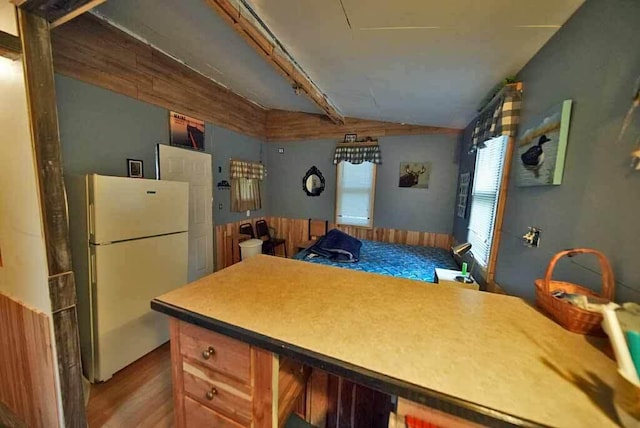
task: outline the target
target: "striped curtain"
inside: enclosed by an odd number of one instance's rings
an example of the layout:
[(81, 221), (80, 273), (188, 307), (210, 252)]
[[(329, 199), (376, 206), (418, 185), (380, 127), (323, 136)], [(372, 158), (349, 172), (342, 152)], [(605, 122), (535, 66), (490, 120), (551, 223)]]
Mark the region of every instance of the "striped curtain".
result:
[(498, 136), (503, 135), (512, 137), (516, 135), (519, 123), (522, 98), (522, 93), (514, 84), (505, 86), (500, 95), (484, 109), (477, 118), (474, 130), (472, 134), (470, 151), (468, 152), (473, 153), (477, 150), (485, 147), (485, 142)]
[(381, 153), (378, 145), (341, 145), (343, 144), (337, 146), (335, 150), (333, 163), (336, 165), (341, 162), (344, 161), (354, 164), (360, 164), (364, 162), (370, 162), (376, 164), (381, 164)]
[(230, 178), (242, 178), (263, 180), (265, 175), (265, 169), (263, 163), (254, 162), (250, 162), (238, 160), (231, 160), (230, 165)]
[(261, 163), (232, 160), (230, 164), (231, 194), (231, 211), (236, 212), (243, 212), (249, 210), (256, 210), (261, 208), (261, 196), (260, 181), (263, 180), (266, 172), (264, 167)]

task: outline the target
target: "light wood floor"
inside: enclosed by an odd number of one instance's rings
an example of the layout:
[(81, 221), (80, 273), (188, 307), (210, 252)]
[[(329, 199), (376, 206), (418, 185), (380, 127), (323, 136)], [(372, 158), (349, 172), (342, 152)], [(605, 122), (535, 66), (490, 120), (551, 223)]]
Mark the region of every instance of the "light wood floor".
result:
[(106, 427), (120, 427), (124, 428), (135, 427), (173, 427), (173, 413), (170, 348), (167, 343), (114, 375), (112, 379), (104, 383), (91, 386), (91, 392), (87, 410), (88, 423), (90, 428)]

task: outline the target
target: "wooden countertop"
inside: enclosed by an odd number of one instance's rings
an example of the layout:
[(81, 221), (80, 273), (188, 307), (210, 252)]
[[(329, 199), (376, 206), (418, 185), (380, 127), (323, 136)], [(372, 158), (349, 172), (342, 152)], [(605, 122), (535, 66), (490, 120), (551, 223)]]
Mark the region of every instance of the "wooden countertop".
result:
[(595, 344), (602, 346), (602, 340), (569, 333), (518, 298), (377, 275), (275, 257), (259, 255), (152, 300), (154, 309), (257, 345), (271, 351), (294, 357), (366, 385), (392, 393), (487, 424), (513, 423), (574, 427), (603, 427), (616, 425), (611, 392), (615, 381), (616, 365)]

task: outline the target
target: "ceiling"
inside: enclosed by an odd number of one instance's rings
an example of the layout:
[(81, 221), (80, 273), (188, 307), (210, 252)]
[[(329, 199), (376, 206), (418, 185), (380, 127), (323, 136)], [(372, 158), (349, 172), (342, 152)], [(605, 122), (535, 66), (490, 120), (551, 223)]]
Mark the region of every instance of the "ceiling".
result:
[[(494, 0), (393, 0), (247, 0), (277, 38), (318, 86), (346, 116), (406, 123), (463, 128), (472, 119), (480, 102), (494, 86), (507, 76), (516, 74), (585, 0), (538, 0), (534, 1)], [(303, 96), (296, 96), (287, 82), (202, 0), (181, 0), (178, 8), (173, 0), (110, 0), (96, 9), (98, 13), (236, 92), (266, 107), (319, 113), (319, 109)]]

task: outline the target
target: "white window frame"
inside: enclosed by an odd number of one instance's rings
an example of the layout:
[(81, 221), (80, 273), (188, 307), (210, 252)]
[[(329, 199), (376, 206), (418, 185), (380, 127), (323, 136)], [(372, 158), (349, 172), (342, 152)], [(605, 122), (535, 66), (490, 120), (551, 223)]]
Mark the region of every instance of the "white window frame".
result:
[(366, 228), (372, 228), (374, 221), (374, 214), (375, 194), (377, 170), (377, 165), (369, 162), (364, 162), (358, 165), (369, 164), (372, 168), (372, 179), (368, 190), (369, 194), (369, 216), (367, 224), (353, 223), (346, 220), (339, 216), (341, 196), (344, 191), (342, 185), (343, 168), (346, 161), (342, 161), (337, 165), (336, 178), (336, 187), (335, 210), (334, 220), (337, 225), (341, 225), (348, 226)]
[[(503, 180), (509, 145), (509, 138), (505, 136), (500, 136), (485, 142), (486, 148), (478, 150), (476, 157), (473, 184), (471, 195), (471, 205), (467, 237), (467, 241), (472, 244), (471, 250), (476, 262), (483, 270), (487, 270), (491, 259), (496, 231), (496, 224)], [(478, 211), (482, 207), (486, 208), (487, 203), (483, 205), (482, 201), (486, 202), (492, 200), (492, 211), (489, 213)], [(493, 168), (487, 176), (487, 165), (489, 161), (497, 162)], [(492, 149), (495, 159), (489, 159)], [(488, 216), (490, 225), (485, 224)], [(500, 150), (496, 154), (495, 150)]]

